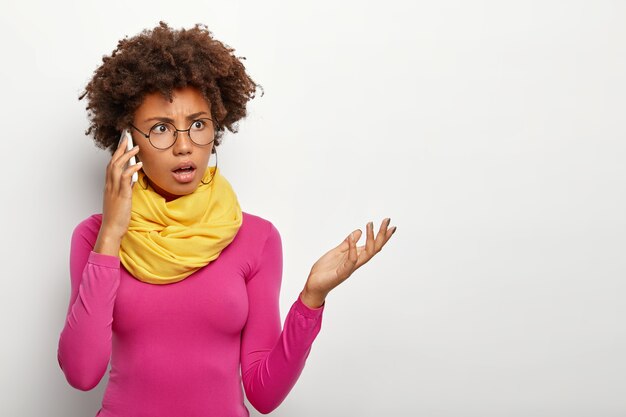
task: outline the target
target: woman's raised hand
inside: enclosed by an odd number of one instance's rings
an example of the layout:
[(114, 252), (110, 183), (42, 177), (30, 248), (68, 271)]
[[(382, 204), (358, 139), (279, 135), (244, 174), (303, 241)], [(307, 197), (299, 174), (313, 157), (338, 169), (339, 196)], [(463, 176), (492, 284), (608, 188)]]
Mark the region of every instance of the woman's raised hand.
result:
[(367, 235), (365, 245), (357, 247), (356, 245), (362, 234), (360, 228), (353, 232), (340, 244), (326, 253), (313, 265), (302, 294), (303, 301), (312, 308), (316, 308), (320, 306), (329, 292), (344, 281), (357, 269), (367, 262), (383, 248), (395, 231), (397, 227), (388, 228), (391, 218), (387, 218), (382, 223), (376, 237), (374, 237), (373, 222), (368, 223), (366, 227)]
[[(141, 169), (142, 162), (127, 167), (130, 158), (138, 153), (138, 145), (127, 151), (126, 146), (127, 139), (124, 135), (106, 168), (106, 180), (103, 198), (103, 215), (101, 229), (94, 251), (117, 255), (116, 245), (119, 250), (119, 243), (128, 229), (131, 216), (132, 186), (131, 179), (133, 173)], [(115, 242), (108, 246), (108, 250), (102, 250), (106, 242)]]

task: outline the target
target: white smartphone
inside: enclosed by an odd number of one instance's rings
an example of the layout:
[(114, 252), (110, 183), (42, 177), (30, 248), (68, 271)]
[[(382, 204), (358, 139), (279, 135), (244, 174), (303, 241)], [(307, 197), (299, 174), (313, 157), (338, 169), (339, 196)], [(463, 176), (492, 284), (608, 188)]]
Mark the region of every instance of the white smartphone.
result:
[[(128, 138), (127, 139), (127, 151), (130, 151), (134, 146), (130, 132), (126, 129), (122, 132), (122, 134), (120, 138), (120, 144), (124, 137)], [(138, 178), (138, 173), (134, 172), (132, 175), (131, 181), (131, 185), (136, 182), (137, 182)], [(132, 156), (129, 161), (129, 165), (127, 166), (132, 166), (136, 164), (136, 160), (135, 156)]]

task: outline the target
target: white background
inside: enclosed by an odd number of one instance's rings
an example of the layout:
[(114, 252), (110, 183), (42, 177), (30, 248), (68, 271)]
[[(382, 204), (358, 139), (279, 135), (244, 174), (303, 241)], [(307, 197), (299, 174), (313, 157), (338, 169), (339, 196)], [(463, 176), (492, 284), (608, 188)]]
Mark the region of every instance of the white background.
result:
[(281, 301), (282, 318), (302, 288), (311, 265), (355, 229), (390, 216), (398, 229), (384, 250), (328, 296), (322, 327), (299, 381), (273, 416), (524, 416), (624, 416), (626, 384), (626, 232), (626, 140), (626, 2), (620, 1), (285, 1), (134, 1), (83, 2), (68, 1), (4, 3), (0, 15), (2, 133), (2, 235), (0, 416), (92, 417), (98, 411), (108, 376), (91, 392), (70, 388), (56, 362), (57, 344), (69, 298), (69, 242), (75, 224), (101, 210), (105, 166), (111, 156), (86, 137), (86, 102), (76, 99), (103, 58), (115, 48), (118, 40), (164, 21), (177, 28), (205, 22), (217, 38), (235, 48), (253, 79), (265, 88), (252, 102), (238, 134), (227, 134), (219, 149), (219, 167), (235, 189), (244, 210), (271, 220), (282, 234), (285, 260)]

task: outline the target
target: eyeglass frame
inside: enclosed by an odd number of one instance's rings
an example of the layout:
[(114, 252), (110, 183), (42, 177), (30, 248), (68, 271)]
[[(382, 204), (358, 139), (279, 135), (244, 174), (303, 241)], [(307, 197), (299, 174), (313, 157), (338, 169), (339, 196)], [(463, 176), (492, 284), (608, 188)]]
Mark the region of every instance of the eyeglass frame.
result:
[[(154, 148), (160, 150), (166, 150), (172, 147), (176, 143), (178, 136), (178, 132), (187, 132), (190, 139), (195, 145), (200, 146), (205, 146), (209, 145), (215, 141), (215, 133), (216, 127), (212, 118), (199, 118), (192, 121), (188, 129), (182, 130), (177, 128), (173, 123), (164, 121), (158, 122), (151, 126), (148, 135), (136, 127), (131, 123), (130, 126), (136, 130), (145, 137)], [(175, 137), (174, 142), (169, 146), (165, 148), (161, 148), (157, 147), (152, 143), (150, 139), (150, 135), (153, 129), (157, 126), (166, 123), (174, 127), (175, 131), (174, 133)], [(192, 139), (190, 132), (193, 124), (197, 121), (202, 121), (204, 120), (210, 120), (213, 126), (214, 132), (214, 139), (206, 144), (199, 144)]]

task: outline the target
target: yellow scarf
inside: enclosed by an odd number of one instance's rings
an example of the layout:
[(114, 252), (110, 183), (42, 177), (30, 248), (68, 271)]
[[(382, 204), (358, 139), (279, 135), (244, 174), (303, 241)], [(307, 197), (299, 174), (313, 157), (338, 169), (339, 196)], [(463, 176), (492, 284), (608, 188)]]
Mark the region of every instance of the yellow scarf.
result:
[(242, 212), (237, 197), (230, 184), (214, 165), (206, 169), (202, 182), (211, 182), (207, 185), (201, 183), (194, 192), (168, 202), (150, 186), (145, 190), (140, 186), (145, 183), (145, 174), (140, 169), (137, 183), (133, 185), (131, 217), (128, 230), (122, 239), (119, 255), (122, 265), (138, 280), (153, 284), (168, 284), (180, 281), (217, 258), (222, 250), (234, 239), (242, 223)]

